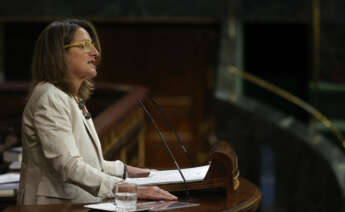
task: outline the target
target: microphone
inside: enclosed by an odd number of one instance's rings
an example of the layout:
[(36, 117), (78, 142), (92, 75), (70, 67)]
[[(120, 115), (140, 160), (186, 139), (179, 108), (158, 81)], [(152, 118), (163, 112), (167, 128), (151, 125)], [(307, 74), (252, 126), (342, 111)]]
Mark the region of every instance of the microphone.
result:
[(189, 190), (188, 192), (186, 180), (175, 158), (164, 137), (158, 126), (153, 118), (142, 101), (137, 98), (136, 99), (137, 101), (143, 110), (150, 120), (150, 121), (154, 126), (158, 134), (161, 139), (161, 140), (168, 151), (170, 155), (170, 156), (174, 163), (177, 169), (183, 180), (184, 185), (185, 185), (186, 196), (187, 200), (189, 196)]
[(167, 117), (165, 113), (157, 103), (156, 103), (151, 94), (147, 93), (146, 94), (146, 95), (150, 100), (153, 104), (154, 106), (158, 111), (160, 115), (162, 115), (166, 122), (168, 123), (169, 127), (173, 132), (179, 144), (185, 153), (190, 162), (193, 168), (195, 164), (186, 148), (182, 142), (175, 129), (170, 121)]

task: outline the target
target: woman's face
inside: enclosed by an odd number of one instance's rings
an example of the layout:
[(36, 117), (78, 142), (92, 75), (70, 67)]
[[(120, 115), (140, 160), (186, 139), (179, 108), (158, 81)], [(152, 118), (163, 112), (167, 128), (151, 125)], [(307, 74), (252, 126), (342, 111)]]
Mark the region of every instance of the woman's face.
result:
[[(68, 48), (66, 52), (66, 57), (68, 68), (69, 68), (68, 75), (72, 80), (72, 82), (76, 83), (80, 83), (85, 80), (93, 78), (97, 75), (96, 66), (96, 58), (99, 54), (96, 48), (92, 46), (89, 52), (88, 52), (83, 49), (83, 45), (73, 46)], [(81, 27), (76, 30), (73, 39), (71, 43), (77, 43), (83, 41), (92, 41), (88, 32), (83, 28)]]

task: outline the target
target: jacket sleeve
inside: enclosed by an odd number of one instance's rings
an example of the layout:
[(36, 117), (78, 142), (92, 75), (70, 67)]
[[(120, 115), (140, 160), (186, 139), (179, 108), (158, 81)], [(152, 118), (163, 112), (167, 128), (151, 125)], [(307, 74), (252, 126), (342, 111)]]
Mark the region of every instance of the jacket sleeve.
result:
[(110, 175), (120, 177), (118, 178), (122, 178), (123, 176), (124, 168), (124, 164), (123, 162), (118, 160), (114, 161), (111, 161), (103, 160), (104, 168), (104, 172)]
[(34, 112), (34, 122), (37, 133), (42, 146), (42, 150), (49, 166), (57, 179), (66, 182), (78, 185), (95, 196), (105, 198), (114, 196), (112, 190), (121, 179), (107, 174), (91, 166), (84, 161), (80, 154), (75, 142), (72, 129), (71, 102), (69, 96), (61, 92), (57, 92), (49, 91), (42, 96), (38, 102)]

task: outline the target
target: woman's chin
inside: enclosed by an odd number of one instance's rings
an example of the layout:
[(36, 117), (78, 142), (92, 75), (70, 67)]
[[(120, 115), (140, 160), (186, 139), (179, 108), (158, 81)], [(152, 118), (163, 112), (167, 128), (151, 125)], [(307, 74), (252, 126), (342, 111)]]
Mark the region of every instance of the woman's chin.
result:
[(91, 79), (97, 76), (97, 72), (96, 69), (92, 69), (89, 74), (89, 78)]

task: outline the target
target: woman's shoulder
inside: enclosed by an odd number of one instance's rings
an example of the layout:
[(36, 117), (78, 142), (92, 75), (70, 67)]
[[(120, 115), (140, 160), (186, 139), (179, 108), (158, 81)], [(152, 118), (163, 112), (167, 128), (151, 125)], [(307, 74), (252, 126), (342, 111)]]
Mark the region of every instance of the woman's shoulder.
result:
[(37, 84), (35, 88), (34, 89), (34, 94), (38, 94), (39, 96), (50, 95), (58, 95), (64, 97), (68, 97), (69, 95), (64, 92), (60, 89), (51, 83), (47, 82), (40, 82), (42, 83)]
[(51, 83), (47, 82), (44, 82), (37, 84), (34, 89), (31, 97), (33, 100), (36, 103), (44, 101), (44, 102), (49, 101), (55, 101), (53, 102), (59, 101), (68, 102), (71, 98), (70, 96), (57, 87)]

